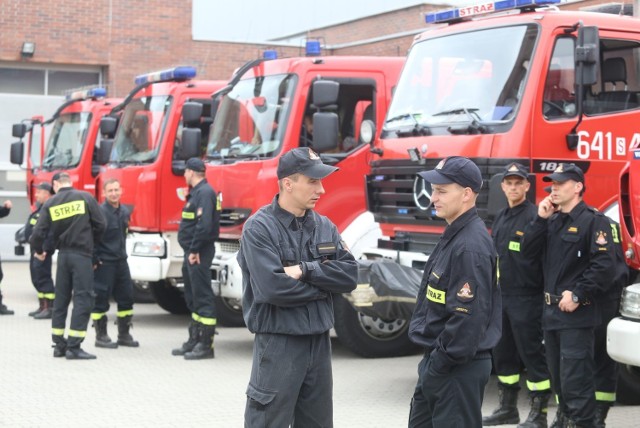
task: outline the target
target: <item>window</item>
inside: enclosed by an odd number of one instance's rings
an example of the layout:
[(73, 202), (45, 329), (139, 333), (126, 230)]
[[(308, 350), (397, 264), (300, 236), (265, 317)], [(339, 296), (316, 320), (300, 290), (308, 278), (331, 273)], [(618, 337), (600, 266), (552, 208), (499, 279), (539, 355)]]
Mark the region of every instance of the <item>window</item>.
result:
[(65, 95), (66, 91), (80, 87), (98, 85), (102, 84), (102, 78), (101, 71), (97, 70), (77, 70), (75, 71), (54, 69), (16, 68), (8, 67), (0, 67), (0, 93), (8, 93), (38, 95), (52, 95), (54, 96)]
[(545, 82), (545, 88), (543, 98), (543, 114), (547, 119), (572, 117), (576, 115), (576, 106), (574, 86), (575, 70), (574, 60), (575, 42), (573, 37), (560, 37), (556, 42)]

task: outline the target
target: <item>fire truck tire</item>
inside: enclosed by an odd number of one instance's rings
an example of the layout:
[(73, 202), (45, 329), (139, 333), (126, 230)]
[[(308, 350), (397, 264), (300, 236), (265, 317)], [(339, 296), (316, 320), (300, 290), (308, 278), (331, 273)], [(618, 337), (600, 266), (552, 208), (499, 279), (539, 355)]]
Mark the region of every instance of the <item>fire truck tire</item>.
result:
[(189, 311), (186, 305), (182, 291), (172, 285), (166, 280), (159, 280), (161, 281), (150, 282), (149, 285), (154, 298), (158, 305), (163, 309), (173, 314), (188, 314)]
[(148, 281), (132, 281), (133, 283), (134, 303), (156, 303), (156, 301), (151, 290), (150, 285)]
[(619, 370), (617, 390), (617, 402), (627, 405), (640, 405), (640, 367), (637, 367), (623, 364), (619, 364)]
[(244, 327), (245, 325), (242, 312), (241, 303), (238, 299), (230, 299), (218, 296), (215, 296), (216, 311), (218, 324), (228, 327)]
[(334, 301), (335, 331), (341, 344), (359, 356), (367, 358), (383, 358), (409, 355), (418, 352), (418, 347), (410, 341), (407, 334), (409, 321), (403, 320), (387, 321), (366, 316), (356, 311), (347, 300), (335, 294)]

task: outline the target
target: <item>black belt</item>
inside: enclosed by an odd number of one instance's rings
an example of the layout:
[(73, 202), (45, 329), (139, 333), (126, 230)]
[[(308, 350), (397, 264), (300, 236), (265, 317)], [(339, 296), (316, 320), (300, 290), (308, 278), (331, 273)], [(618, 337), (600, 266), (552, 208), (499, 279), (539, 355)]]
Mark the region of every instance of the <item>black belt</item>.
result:
[(544, 294), (544, 299), (546, 304), (549, 305), (556, 305), (561, 301), (562, 297), (563, 296), (558, 295), (554, 295), (546, 292)]

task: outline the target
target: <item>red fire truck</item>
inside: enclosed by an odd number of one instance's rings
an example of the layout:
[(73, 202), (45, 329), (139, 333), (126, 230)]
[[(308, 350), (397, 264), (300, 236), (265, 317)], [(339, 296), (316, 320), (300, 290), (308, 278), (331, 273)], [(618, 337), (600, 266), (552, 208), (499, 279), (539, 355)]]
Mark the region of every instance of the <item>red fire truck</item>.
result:
[(186, 195), (186, 185), (183, 177), (186, 158), (203, 155), (211, 122), (211, 95), (227, 82), (197, 80), (195, 67), (177, 67), (137, 76), (135, 80), (136, 86), (123, 102), (112, 108), (110, 115), (103, 118), (100, 131), (108, 138), (102, 139), (97, 158), (102, 167), (96, 185), (97, 197), (101, 198), (101, 185), (107, 178), (116, 178), (121, 182), (123, 190), (122, 203), (133, 207), (127, 243), (131, 275), (138, 288), (150, 290), (158, 304), (167, 311), (175, 313), (186, 313), (186, 307), (181, 292), (176, 286), (180, 282), (182, 253), (177, 241), (177, 231)]
[[(477, 201), (478, 210), (490, 228), (493, 215), (506, 204), (496, 174), (510, 162), (517, 161), (531, 167), (532, 197), (540, 201), (545, 195), (542, 177), (554, 171), (560, 162), (574, 162), (586, 172), (586, 202), (607, 213), (617, 213), (618, 176), (631, 149), (640, 143), (638, 128), (640, 83), (640, 38), (637, 19), (598, 13), (560, 11), (552, 6), (557, 0), (524, 0), (516, 2), (504, 1), (428, 14), (425, 18), (431, 29), (416, 37), (409, 53), (381, 133), (371, 171), (366, 184), (368, 207), (381, 226), (384, 238), (379, 240), (377, 248), (367, 250), (367, 257), (386, 259), (420, 270), (446, 224), (436, 216), (430, 204), (430, 185), (416, 175), (419, 170), (432, 169), (446, 156), (459, 155), (470, 157), (481, 169), (485, 182)], [(359, 303), (372, 305), (366, 297), (376, 294), (362, 287)], [(406, 331), (408, 320), (387, 319), (388, 322), (402, 322)]]
[[(121, 99), (105, 98), (107, 91), (103, 88), (93, 88), (70, 93), (65, 103), (61, 105), (51, 118), (45, 121), (39, 116), (13, 126), (13, 135), (22, 140), (11, 145), (11, 163), (22, 165), (24, 158), (24, 143), (21, 138), (27, 137), (27, 157), (26, 161), (27, 177), (27, 189), (29, 201), (33, 204), (34, 185), (44, 181), (50, 181), (54, 173), (63, 171), (69, 174), (76, 188), (95, 194), (97, 176), (99, 172), (99, 165), (95, 162), (94, 147), (100, 138), (99, 127), (101, 118), (110, 112), (114, 105), (120, 103)], [(43, 127), (52, 124), (48, 143), (44, 145), (45, 132)]]

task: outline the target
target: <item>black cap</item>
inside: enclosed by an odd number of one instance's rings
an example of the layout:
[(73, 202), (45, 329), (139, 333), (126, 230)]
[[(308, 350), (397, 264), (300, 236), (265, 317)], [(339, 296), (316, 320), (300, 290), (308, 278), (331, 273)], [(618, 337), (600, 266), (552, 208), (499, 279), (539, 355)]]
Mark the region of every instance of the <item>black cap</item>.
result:
[(528, 178), (528, 171), (526, 167), (518, 163), (514, 162), (507, 165), (503, 173), (503, 181), (507, 177), (511, 176), (515, 176), (526, 179)]
[(457, 156), (451, 156), (440, 161), (434, 170), (424, 171), (418, 173), (424, 180), (432, 184), (445, 184), (456, 183), (463, 187), (470, 187), (475, 193), (479, 193), (483, 182), (481, 173), (478, 167), (468, 158)]
[(59, 180), (60, 176), (61, 173), (57, 172), (59, 173), (55, 173), (52, 177), (52, 184), (55, 181)]
[(186, 163), (186, 169), (189, 169), (195, 172), (205, 172), (205, 165), (203, 161), (199, 158), (191, 157), (193, 158), (188, 159)]
[(322, 179), (339, 169), (336, 167), (324, 164), (317, 153), (309, 148), (294, 148), (282, 156), (279, 161), (277, 171), (277, 177), (280, 179), (299, 173), (314, 179)]
[(584, 173), (579, 167), (572, 163), (560, 163), (553, 173), (547, 176), (543, 177), (543, 181), (547, 182), (556, 181), (560, 182), (564, 182), (568, 180), (575, 180), (573, 181), (584, 183)]
[(54, 194), (53, 188), (52, 188), (51, 184), (50, 184), (46, 182), (42, 182), (35, 186), (36, 189), (47, 190), (50, 194)]

